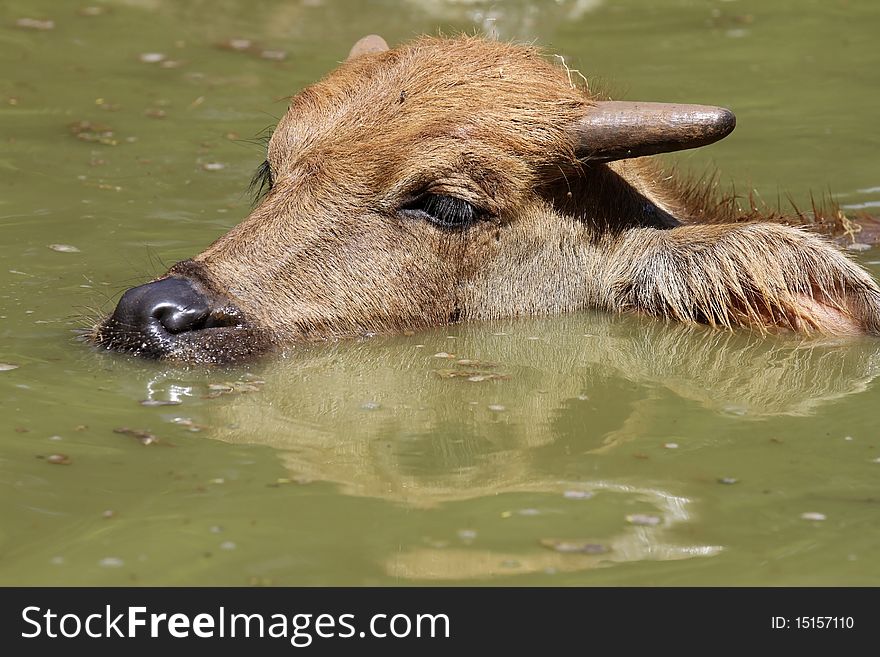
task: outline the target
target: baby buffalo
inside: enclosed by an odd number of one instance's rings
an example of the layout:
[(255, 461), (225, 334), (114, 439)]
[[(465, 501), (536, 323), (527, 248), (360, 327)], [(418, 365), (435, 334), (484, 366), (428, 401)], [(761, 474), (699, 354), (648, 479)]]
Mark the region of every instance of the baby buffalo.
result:
[(106, 348), (149, 357), (227, 363), (300, 341), (396, 332), (470, 320), (569, 312), (587, 308), (636, 313), (726, 328), (737, 326), (837, 335), (880, 334), (880, 290), (870, 276), (824, 238), (752, 209), (744, 215), (729, 202), (667, 172), (650, 155), (708, 145), (732, 132), (736, 120), (729, 110), (710, 106), (612, 101), (594, 96), (563, 67), (534, 48), (471, 37), (423, 38), (391, 50), (379, 36), (358, 41), (342, 66), (294, 97), (270, 139), (259, 182), (266, 192), (251, 215), (196, 257), (176, 264), (162, 278), (126, 291), (113, 313), (93, 330), (93, 342)]

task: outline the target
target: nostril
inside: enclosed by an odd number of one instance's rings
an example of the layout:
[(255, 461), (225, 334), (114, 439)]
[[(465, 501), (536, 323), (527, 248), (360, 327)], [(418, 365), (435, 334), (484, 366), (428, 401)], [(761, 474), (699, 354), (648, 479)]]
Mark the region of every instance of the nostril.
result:
[(112, 317), (118, 326), (129, 331), (151, 333), (158, 331), (163, 334), (173, 335), (202, 329), (210, 325), (217, 300), (203, 292), (199, 285), (188, 279), (177, 277), (167, 277), (129, 290), (122, 296)]
[(205, 327), (206, 322), (210, 314), (210, 307), (205, 303), (192, 303), (185, 305), (173, 302), (161, 302), (152, 309), (151, 316), (158, 320), (163, 327), (171, 334), (176, 334), (188, 331), (198, 330)]

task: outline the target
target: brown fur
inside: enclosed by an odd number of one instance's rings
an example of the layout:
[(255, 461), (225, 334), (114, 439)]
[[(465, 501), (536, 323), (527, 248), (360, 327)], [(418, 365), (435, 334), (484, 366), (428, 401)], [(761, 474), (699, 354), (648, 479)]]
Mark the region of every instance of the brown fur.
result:
[[(837, 334), (880, 333), (880, 291), (870, 277), (825, 239), (779, 222), (805, 223), (803, 218), (735, 212), (731, 200), (716, 200), (710, 184), (686, 184), (647, 158), (592, 165), (578, 161), (569, 127), (595, 102), (587, 91), (574, 85), (569, 74), (534, 48), (467, 37), (421, 39), (387, 52), (365, 51), (295, 97), (269, 142), (268, 157), (275, 185), (252, 214), (197, 257), (170, 272), (193, 271), (240, 308), (247, 320), (278, 344), (301, 340), (415, 329), (459, 320), (567, 312), (590, 307), (616, 312), (637, 312), (724, 327), (742, 325)], [(423, 191), (460, 197), (483, 209), (485, 217), (464, 230), (450, 230), (402, 214), (400, 207)]]

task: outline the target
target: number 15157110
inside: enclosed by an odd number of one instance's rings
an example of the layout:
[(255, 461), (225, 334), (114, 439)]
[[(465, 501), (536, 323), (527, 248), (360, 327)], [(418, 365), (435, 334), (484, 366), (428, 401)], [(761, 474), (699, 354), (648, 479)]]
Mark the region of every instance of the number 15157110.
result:
[(781, 616), (775, 616), (771, 618), (771, 629), (786, 629), (790, 628), (801, 629), (853, 629), (854, 625), (854, 618), (850, 616), (797, 616), (792, 619)]

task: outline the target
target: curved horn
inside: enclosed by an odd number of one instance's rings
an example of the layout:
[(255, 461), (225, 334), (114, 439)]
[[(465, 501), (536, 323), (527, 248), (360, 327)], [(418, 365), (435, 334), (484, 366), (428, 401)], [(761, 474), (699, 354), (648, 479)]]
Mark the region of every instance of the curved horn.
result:
[(382, 37), (375, 34), (370, 34), (358, 40), (351, 49), (346, 60), (351, 60), (364, 55), (381, 53), (390, 49)]
[(722, 139), (734, 129), (736, 121), (734, 114), (728, 109), (711, 106), (644, 102), (600, 101), (587, 110), (586, 114), (571, 127), (575, 137), (577, 155), (592, 161), (606, 162), (700, 147)]

